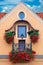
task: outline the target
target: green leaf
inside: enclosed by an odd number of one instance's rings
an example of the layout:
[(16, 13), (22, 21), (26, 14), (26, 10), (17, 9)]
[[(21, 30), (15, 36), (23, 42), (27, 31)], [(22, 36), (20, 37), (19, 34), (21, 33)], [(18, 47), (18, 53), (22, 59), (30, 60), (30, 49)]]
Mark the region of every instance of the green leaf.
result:
[(28, 33), (30, 36), (32, 32), (33, 34), (33, 30), (32, 30), (28, 32)]
[(12, 36), (12, 32), (6, 32), (6, 36), (10, 36), (11, 37)]
[(27, 33), (32, 36), (33, 35), (38, 35), (38, 31), (37, 31), (32, 30)]
[(38, 32), (34, 32), (35, 35), (38, 35)]
[(31, 54), (33, 53), (29, 51), (26, 53)]

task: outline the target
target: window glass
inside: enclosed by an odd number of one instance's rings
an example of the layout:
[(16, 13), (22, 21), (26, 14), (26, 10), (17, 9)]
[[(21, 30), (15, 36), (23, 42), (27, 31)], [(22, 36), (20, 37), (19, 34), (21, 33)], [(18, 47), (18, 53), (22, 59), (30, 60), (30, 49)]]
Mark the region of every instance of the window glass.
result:
[(26, 37), (26, 26), (18, 26), (18, 37)]
[(25, 15), (24, 12), (20, 12), (19, 14), (19, 18), (22, 19), (24, 19)]

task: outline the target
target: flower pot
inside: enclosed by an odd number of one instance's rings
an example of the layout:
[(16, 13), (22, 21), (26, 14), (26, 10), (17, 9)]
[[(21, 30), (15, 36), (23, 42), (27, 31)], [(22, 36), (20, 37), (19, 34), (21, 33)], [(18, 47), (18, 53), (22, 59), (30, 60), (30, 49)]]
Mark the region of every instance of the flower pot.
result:
[(39, 37), (36, 35), (34, 35), (30, 37), (31, 41), (34, 43), (38, 42)]
[(11, 36), (5, 36), (6, 41), (7, 43), (11, 43), (13, 41), (14, 37), (15, 36), (9, 37)]

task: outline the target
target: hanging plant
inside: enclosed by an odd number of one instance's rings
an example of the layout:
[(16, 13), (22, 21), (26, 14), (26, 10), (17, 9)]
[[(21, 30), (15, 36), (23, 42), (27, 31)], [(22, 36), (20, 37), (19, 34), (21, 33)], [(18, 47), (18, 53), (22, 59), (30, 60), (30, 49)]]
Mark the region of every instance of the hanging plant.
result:
[(30, 62), (34, 57), (36, 53), (37, 52), (32, 51), (32, 54), (28, 49), (28, 53), (27, 51), (20, 51), (12, 53), (12, 50), (9, 54), (9, 60), (13, 62), (13, 63), (24, 62)]
[(7, 43), (11, 43), (12, 42), (14, 38), (15, 32), (14, 31), (12, 32), (6, 32), (5, 35), (5, 39)]
[(31, 41), (34, 43), (38, 42), (39, 36), (39, 31), (37, 30), (30, 30), (28, 33), (30, 36)]

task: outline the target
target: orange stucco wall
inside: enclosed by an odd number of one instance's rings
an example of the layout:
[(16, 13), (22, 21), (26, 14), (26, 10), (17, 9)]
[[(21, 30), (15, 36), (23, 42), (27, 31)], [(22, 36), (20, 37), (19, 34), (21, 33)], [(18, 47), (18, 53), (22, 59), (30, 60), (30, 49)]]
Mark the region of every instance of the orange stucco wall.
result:
[[(41, 55), (42, 54), (43, 55), (43, 23), (42, 20), (38, 18), (38, 16), (33, 13), (33, 12), (31, 12), (31, 10), (25, 7), (23, 4), (20, 3), (16, 8), (12, 10), (12, 11), (3, 18), (0, 22), (0, 56), (1, 54), (8, 54), (11, 51), (11, 44), (7, 44), (4, 38), (5, 30), (9, 29), (14, 24), (14, 22), (16, 22), (17, 20), (20, 20), (19, 16), (18, 16), (19, 12), (23, 11), (25, 13), (25, 17), (24, 20), (27, 20), (35, 29), (39, 30), (39, 40), (38, 43), (32, 45), (32, 49), (36, 51), (36, 55), (38, 54), (38, 55)], [(35, 63), (36, 65), (43, 65), (43, 62), (35, 62), (34, 61), (30, 63), (30, 65), (34, 64)], [(0, 65), (14, 65), (10, 63), (9, 61), (8, 62), (0, 62)], [(17, 42), (17, 38), (15, 38), (15, 41)], [(20, 64), (20, 65), (23, 65), (23, 64)], [(17, 65), (19, 65), (18, 63)], [(28, 65), (27, 63), (26, 65)], [(27, 41), (28, 44), (28, 41)], [(17, 31), (16, 31), (17, 32)], [(9, 64), (8, 64), (9, 63)], [(42, 63), (42, 64), (41, 63)], [(16, 65), (16, 64), (15, 64)], [(25, 65), (25, 64), (24, 64)]]
[(34, 61), (27, 63), (18, 63), (14, 64), (12, 63), (7, 59), (8, 60), (4, 59), (1, 59), (0, 61), (0, 65), (35, 65), (33, 64), (38, 65), (43, 65), (43, 60), (41, 59), (35, 59)]

